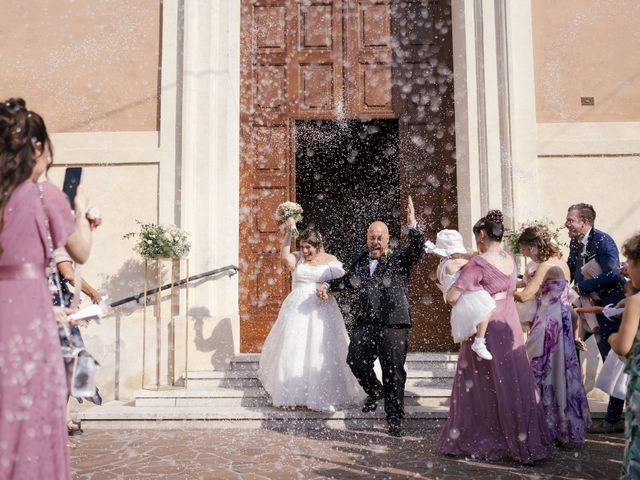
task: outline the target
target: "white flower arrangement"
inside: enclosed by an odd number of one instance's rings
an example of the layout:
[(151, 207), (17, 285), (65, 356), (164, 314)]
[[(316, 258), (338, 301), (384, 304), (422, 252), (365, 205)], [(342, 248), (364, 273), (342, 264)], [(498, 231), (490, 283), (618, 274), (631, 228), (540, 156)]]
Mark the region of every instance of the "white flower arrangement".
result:
[(139, 221), (135, 221), (140, 225), (140, 231), (128, 233), (122, 237), (126, 239), (137, 237), (138, 241), (133, 247), (135, 251), (145, 258), (163, 258), (186, 257), (190, 253), (191, 244), (188, 238), (189, 234), (173, 225), (161, 225), (153, 223), (144, 224)]
[(540, 220), (528, 221), (520, 224), (519, 228), (512, 230), (507, 230), (503, 238), (504, 242), (507, 247), (513, 254), (517, 254), (521, 253), (519, 248), (518, 241), (521, 235), (526, 228), (533, 227), (537, 227), (546, 232), (550, 235), (552, 244), (558, 247), (565, 246), (565, 244), (559, 241), (559, 237), (562, 226), (559, 227), (555, 225), (553, 221), (550, 221), (546, 220)]

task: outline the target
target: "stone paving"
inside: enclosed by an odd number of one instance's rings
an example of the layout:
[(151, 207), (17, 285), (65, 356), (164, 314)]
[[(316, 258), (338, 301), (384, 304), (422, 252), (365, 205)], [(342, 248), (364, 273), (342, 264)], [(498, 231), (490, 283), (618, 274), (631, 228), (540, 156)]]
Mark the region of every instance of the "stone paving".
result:
[(479, 480), (522, 479), (617, 479), (619, 475), (624, 443), (623, 434), (603, 435), (588, 435), (587, 442), (581, 447), (557, 449), (550, 458), (533, 466), (524, 466), (509, 462), (488, 463), (444, 456), (436, 451), (434, 445), (439, 429), (438, 423), (434, 422), (429, 427), (417, 429), (407, 429), (405, 438), (389, 437), (381, 426), (359, 431), (350, 430), (295, 428), (275, 428), (249, 429), (245, 428), (207, 429), (90, 430), (70, 439), (73, 479), (243, 479), (406, 479), (410, 478)]

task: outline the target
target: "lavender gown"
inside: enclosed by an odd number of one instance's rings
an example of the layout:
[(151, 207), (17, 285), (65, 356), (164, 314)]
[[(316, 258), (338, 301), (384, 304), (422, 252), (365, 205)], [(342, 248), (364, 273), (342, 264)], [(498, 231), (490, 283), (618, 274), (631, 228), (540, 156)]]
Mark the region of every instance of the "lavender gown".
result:
[(514, 301), (512, 296), (516, 285), (516, 273), (506, 275), (480, 256), (475, 256), (463, 269), (455, 286), (466, 291), (485, 290), (496, 298), (497, 306), (490, 319), (486, 335), (487, 346), (493, 357), (492, 361), (481, 360), (471, 349), (471, 341), (464, 341), (460, 347), (457, 370), (454, 378), (449, 416), (440, 434), (437, 444), (440, 451), (454, 455), (464, 455), (486, 460), (512, 459), (522, 463), (530, 463), (545, 458), (549, 453), (551, 443), (524, 345), (524, 339)]
[[(66, 414), (67, 391), (65, 373), (56, 324), (52, 312), (52, 301), (45, 274), (48, 250), (44, 216), (37, 187), (32, 181), (26, 181), (14, 190), (4, 210), (4, 223), (0, 236), (0, 241), (4, 251), (0, 257), (0, 374), (0, 479), (70, 479), (70, 470), (67, 443)], [(44, 183), (44, 191), (54, 245), (63, 246), (75, 227), (68, 201), (62, 192), (52, 185)]]
[(569, 282), (565, 280), (547, 280), (541, 287), (537, 295), (538, 307), (527, 343), (527, 350), (531, 363), (531, 367), (540, 395), (550, 433), (553, 439), (563, 443), (583, 443), (585, 439), (585, 431), (591, 424), (588, 402), (582, 380), (582, 375), (574, 343), (570, 307), (568, 299)]

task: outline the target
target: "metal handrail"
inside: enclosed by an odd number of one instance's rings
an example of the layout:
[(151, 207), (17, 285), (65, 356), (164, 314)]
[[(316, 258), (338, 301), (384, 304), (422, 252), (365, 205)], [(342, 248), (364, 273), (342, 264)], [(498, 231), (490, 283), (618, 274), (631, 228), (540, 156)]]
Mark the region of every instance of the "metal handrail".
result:
[(114, 302), (109, 305), (112, 308), (119, 306), (132, 301), (139, 303), (141, 298), (157, 293), (157, 292), (169, 289), (174, 286), (178, 286), (183, 285), (189, 282), (215, 275), (227, 271), (232, 271), (228, 276), (232, 276), (239, 272), (239, 268), (234, 265), (227, 265), (227, 266), (191, 276), (185, 279), (182, 279), (176, 282), (163, 285), (159, 288), (155, 288)]

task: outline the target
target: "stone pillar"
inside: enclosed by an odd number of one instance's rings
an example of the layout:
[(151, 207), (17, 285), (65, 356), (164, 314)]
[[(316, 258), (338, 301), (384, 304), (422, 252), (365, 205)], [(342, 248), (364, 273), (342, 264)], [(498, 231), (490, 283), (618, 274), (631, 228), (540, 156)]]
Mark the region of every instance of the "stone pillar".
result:
[[(180, 173), (178, 206), (182, 227), (192, 232), (191, 273), (196, 274), (230, 264), (238, 265), (239, 256), (239, 126), (240, 2), (233, 0), (190, 0), (184, 3), (184, 62), (182, 76), (183, 85), (181, 138), (182, 142)], [(189, 363), (192, 370), (223, 366), (230, 356), (239, 351), (239, 328), (238, 277), (223, 275), (218, 278), (210, 278), (191, 286), (190, 297)]]
[(529, 2), (509, 2), (505, 0), (490, 2), (479, 0), (452, 0), (453, 22), (454, 70), (459, 227), (465, 238), (472, 242), (471, 228), (474, 222), (490, 208), (499, 208), (505, 212), (507, 227), (537, 215), (536, 209), (540, 202), (530, 202), (531, 195), (538, 195), (537, 166), (535, 131), (535, 101), (533, 79), (533, 54), (531, 32), (531, 12)]

